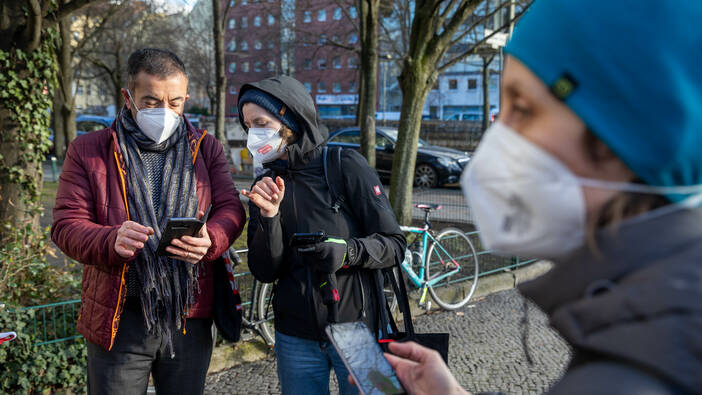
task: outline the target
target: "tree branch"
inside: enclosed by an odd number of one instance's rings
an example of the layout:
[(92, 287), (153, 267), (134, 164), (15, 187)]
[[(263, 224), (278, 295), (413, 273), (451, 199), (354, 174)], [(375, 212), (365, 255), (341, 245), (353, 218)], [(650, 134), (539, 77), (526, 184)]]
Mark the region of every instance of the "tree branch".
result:
[(85, 6), (91, 3), (95, 3), (104, 1), (106, 0), (72, 0), (72, 1), (65, 3), (58, 8), (55, 12), (46, 15), (45, 19), (47, 22), (47, 24), (53, 24), (64, 17), (67, 16)]
[(486, 36), (475, 44), (468, 50), (454, 57), (441, 66), (437, 67), (437, 71), (441, 73), (452, 66), (469, 56), (477, 53), (478, 48), (490, 38), (501, 31), (509, 27), (510, 23), (517, 20), (523, 15), (526, 10), (523, 10), (512, 19), (499, 28), (494, 31), (490, 34)]
[(31, 52), (39, 46), (42, 28), (42, 18), (41, 5), (38, 0), (27, 0), (28, 12), (27, 23), (21, 37), (21, 48), (26, 51)]
[(507, 5), (509, 1), (504, 2), (491, 12), (483, 17), (473, 24), (461, 34), (451, 41), (450, 46), (453, 46), (457, 44), (470, 33), (475, 31), (475, 28), (480, 25), (493, 16), (500, 10)]

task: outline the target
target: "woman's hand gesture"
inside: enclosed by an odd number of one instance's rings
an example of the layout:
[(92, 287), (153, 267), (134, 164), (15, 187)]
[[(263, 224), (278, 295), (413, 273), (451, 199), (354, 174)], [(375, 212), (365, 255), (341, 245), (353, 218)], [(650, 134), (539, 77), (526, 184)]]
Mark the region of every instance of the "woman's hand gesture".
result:
[(241, 194), (250, 199), (260, 210), (262, 217), (274, 217), (278, 213), (280, 204), (283, 199), (285, 188), (283, 179), (280, 177), (276, 177), (275, 181), (269, 177), (264, 177), (254, 185), (254, 187), (249, 191), (242, 189)]

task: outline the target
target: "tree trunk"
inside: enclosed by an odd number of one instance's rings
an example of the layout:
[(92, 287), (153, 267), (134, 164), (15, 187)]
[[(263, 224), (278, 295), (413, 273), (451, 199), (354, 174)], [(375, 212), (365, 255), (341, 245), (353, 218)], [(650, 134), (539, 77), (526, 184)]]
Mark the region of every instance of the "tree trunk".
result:
[(59, 160), (63, 160), (68, 145), (76, 136), (76, 126), (75, 121), (76, 115), (74, 98), (72, 94), (73, 77), (71, 40), (70, 33), (70, 17), (67, 17), (59, 22), (59, 30), (60, 38), (57, 47), (58, 73), (58, 86), (55, 91), (54, 108), (54, 139), (55, 155)]
[(482, 131), (485, 132), (490, 124), (490, 104), (489, 85), (490, 79), (489, 66), (491, 62), (495, 55), (489, 56), (483, 56), (482, 79), (483, 103), (483, 108)]
[(375, 169), (376, 158), (375, 153), (375, 114), (377, 106), (377, 82), (378, 60), (378, 36), (379, 0), (360, 0), (361, 21), (360, 25), (361, 35), (361, 56), (360, 83), (361, 87), (359, 99), (359, 112), (358, 119), (361, 132), (361, 153), (367, 159), (370, 166)]
[[(25, 132), (20, 129), (19, 124), (11, 119), (12, 108), (6, 108), (6, 102), (0, 100), (0, 159), (3, 168), (14, 169), (10, 172), (6, 171), (0, 172), (0, 218), (4, 226), (0, 226), (0, 240), (4, 239), (6, 230), (5, 226), (10, 225), (14, 228), (23, 228), (29, 225), (35, 231), (39, 231), (39, 215), (33, 206), (31, 196), (28, 197), (28, 184), (34, 187), (39, 191), (35, 192), (40, 195), (42, 184), (42, 164), (40, 160), (28, 159), (33, 157), (32, 153), (36, 148), (27, 146), (23, 141), (15, 138)], [(21, 182), (16, 179), (16, 171), (21, 171), (24, 177)], [(20, 77), (23, 73), (15, 67), (15, 71)]]
[(213, 16), (213, 36), (215, 44), (216, 96), (216, 106), (214, 110), (216, 118), (215, 121), (215, 136), (221, 143), (227, 152), (228, 144), (225, 127), (226, 101), (226, 86), (227, 82), (225, 70), (224, 36), (223, 27), (223, 19), (221, 13), (221, 0), (212, 0)]
[(390, 200), (399, 223), (403, 225), (410, 225), (412, 218), (411, 204), (412, 200), (412, 191), (416, 161), (416, 157), (423, 107), (429, 92), (429, 78), (417, 62), (406, 61), (399, 79), (403, 95), (401, 115), (398, 127), (398, 140), (395, 148), (391, 179)]

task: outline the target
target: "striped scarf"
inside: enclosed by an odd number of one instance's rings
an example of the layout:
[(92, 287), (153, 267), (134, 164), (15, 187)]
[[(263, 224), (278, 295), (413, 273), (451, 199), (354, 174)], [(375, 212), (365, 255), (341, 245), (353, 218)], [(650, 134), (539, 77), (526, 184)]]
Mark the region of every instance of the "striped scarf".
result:
[[(197, 279), (200, 264), (195, 265), (168, 257), (156, 255), (157, 247), (168, 217), (195, 217), (197, 209), (196, 179), (194, 175), (192, 154), (190, 150), (185, 124), (182, 119), (177, 129), (169, 139), (159, 144), (155, 143), (142, 133), (128, 109), (124, 107), (117, 118), (116, 129), (119, 143), (127, 169), (128, 197), (130, 219), (144, 226), (151, 226), (154, 230), (155, 234), (149, 238), (141, 252), (129, 267), (136, 271), (140, 282), (140, 301), (146, 325), (150, 333), (162, 334), (166, 337), (172, 357), (174, 357), (172, 342), (173, 330), (179, 330), (183, 328), (185, 318), (194, 302), (195, 292), (199, 292)], [(165, 152), (165, 163), (162, 175), (161, 197), (159, 207), (153, 207), (152, 190), (142, 156), (143, 151)]]

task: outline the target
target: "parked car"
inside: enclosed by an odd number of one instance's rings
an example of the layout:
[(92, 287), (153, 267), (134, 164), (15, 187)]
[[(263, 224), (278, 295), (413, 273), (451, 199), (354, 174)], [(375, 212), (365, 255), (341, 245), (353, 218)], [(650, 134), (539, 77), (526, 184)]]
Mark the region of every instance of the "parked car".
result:
[[(457, 183), (463, 170), (471, 158), (468, 153), (448, 148), (431, 145), (420, 138), (418, 145), (417, 156), (414, 175), (414, 186), (421, 188), (431, 188), (442, 185)], [(382, 181), (389, 181), (391, 173), (396, 141), (398, 133), (396, 129), (381, 127), (376, 127), (376, 169)], [(328, 142), (328, 146), (332, 147), (336, 146), (360, 150), (360, 130), (357, 126), (337, 130), (331, 133)]]
[(114, 122), (114, 117), (93, 115), (81, 115), (76, 117), (76, 124), (77, 136), (104, 129), (110, 126)]

